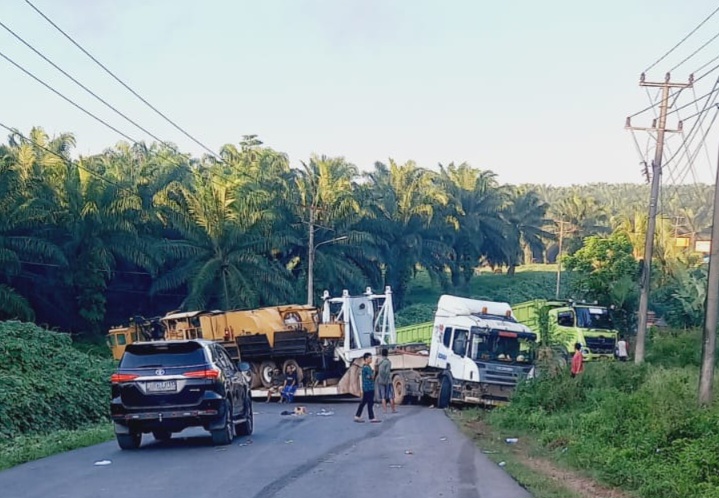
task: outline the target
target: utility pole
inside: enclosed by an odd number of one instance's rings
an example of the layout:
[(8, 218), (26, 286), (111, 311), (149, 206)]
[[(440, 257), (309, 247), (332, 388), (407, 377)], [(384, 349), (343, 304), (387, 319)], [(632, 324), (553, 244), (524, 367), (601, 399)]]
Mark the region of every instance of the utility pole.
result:
[(555, 298), (559, 300), (560, 294), (561, 272), (561, 259), (563, 246), (564, 228), (565, 220), (554, 221), (559, 224), (559, 239), (558, 244), (557, 267), (556, 290), (555, 294)]
[(719, 161), (718, 159), (714, 198), (712, 231), (705, 307), (705, 315), (702, 348), (702, 360), (699, 385), (699, 404), (705, 406), (712, 402), (716, 344), (716, 335), (719, 316)]
[(640, 296), (635, 354), (635, 363), (640, 365), (644, 361), (647, 324), (648, 305), (649, 301), (651, 266), (656, 225), (656, 214), (661, 182), (663, 151), (666, 131), (676, 132), (681, 130), (667, 130), (666, 125), (669, 102), (669, 89), (674, 88), (690, 88), (693, 83), (693, 75), (689, 78), (689, 83), (671, 83), (670, 74), (666, 74), (664, 82), (646, 82), (644, 72), (640, 77), (640, 86), (661, 88), (662, 95), (658, 120), (654, 120), (653, 126), (649, 128), (637, 128), (632, 126), (628, 117), (626, 121), (626, 128), (636, 130), (655, 131), (657, 135), (657, 141), (654, 159), (652, 163), (652, 173), (648, 223), (645, 243), (644, 258), (640, 284)]
[(309, 224), (308, 222), (309, 232), (308, 257), (308, 271), (307, 294), (307, 303), (309, 306), (313, 306), (313, 295), (314, 291), (313, 286), (314, 261), (315, 251), (314, 241), (315, 229), (315, 206), (310, 204), (309, 209)]

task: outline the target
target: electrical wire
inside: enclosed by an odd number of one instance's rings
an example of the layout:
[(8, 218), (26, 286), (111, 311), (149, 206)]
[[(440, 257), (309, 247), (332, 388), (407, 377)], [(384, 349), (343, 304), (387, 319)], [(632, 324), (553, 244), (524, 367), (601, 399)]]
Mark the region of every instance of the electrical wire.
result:
[(57, 95), (70, 104), (84, 113), (125, 138), (131, 142), (138, 143), (129, 136), (78, 104), (39, 78), (6, 55), (0, 51), (0, 56), (8, 62)]
[(60, 67), (33, 46), (0, 20), (0, 26), (53, 67), (84, 90), (124, 119), (154, 139), (166, 146), (170, 146), (169, 145), (135, 121), (130, 118), (105, 100)]
[(719, 6), (714, 11), (709, 14), (703, 21), (684, 37), (668, 51), (653, 63), (644, 71), (646, 73), (664, 60), (668, 56), (672, 53), (697, 31), (707, 22), (719, 11)]
[(26, 3), (82, 52), (105, 71), (109, 75), (119, 83), (126, 89), (176, 129), (213, 156), (221, 160), (220, 156), (207, 146), (177, 124), (165, 114), (159, 110), (128, 85), (106, 66), (84, 48), (45, 14), (41, 11), (29, 0), (25, 0)]
[(673, 71), (682, 65), (693, 57), (702, 50), (709, 44), (718, 38), (719, 38), (719, 32), (710, 39), (684, 59), (673, 67), (671, 68), (669, 72)]

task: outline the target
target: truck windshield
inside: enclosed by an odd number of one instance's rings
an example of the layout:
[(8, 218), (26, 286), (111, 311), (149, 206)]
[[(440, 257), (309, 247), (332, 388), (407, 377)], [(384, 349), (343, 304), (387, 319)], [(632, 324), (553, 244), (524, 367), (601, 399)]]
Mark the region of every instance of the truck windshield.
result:
[(611, 317), (606, 308), (576, 307), (575, 310), (577, 323), (577, 327), (590, 329), (613, 330), (614, 326)]
[(471, 344), (469, 353), (472, 360), (477, 361), (493, 361), (519, 363), (531, 363), (534, 355), (533, 341), (521, 338), (500, 336), (498, 330), (494, 330), (486, 332), (472, 332)]

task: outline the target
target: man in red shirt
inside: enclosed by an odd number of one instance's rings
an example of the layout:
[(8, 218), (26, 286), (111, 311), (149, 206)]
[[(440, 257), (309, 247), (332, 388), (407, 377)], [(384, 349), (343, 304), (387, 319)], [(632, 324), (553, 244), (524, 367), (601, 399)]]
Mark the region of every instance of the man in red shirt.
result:
[(575, 352), (571, 362), (571, 376), (575, 377), (583, 371), (583, 356), (581, 350), (581, 344), (576, 342), (575, 347)]

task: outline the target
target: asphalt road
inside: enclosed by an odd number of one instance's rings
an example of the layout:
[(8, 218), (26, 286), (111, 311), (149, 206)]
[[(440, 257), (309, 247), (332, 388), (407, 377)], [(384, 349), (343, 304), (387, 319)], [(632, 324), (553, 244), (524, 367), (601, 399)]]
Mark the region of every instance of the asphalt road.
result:
[[(354, 423), (351, 418), (357, 403), (295, 404), (306, 406), (309, 414), (305, 416), (280, 416), (285, 405), (256, 402), (255, 433), (250, 437), (237, 438), (229, 447), (213, 447), (209, 438), (202, 430), (187, 430), (165, 443), (156, 442), (151, 435), (144, 435), (142, 448), (136, 451), (120, 451), (115, 441), (58, 455), (0, 472), (0, 496), (4, 498), (187, 498), (222, 497), (287, 498), (363, 497), (422, 498), (430, 497), (457, 498), (532, 498), (529, 494), (484, 455), (456, 427), (443, 411), (420, 406), (401, 406), (398, 414), (384, 416), (380, 424)], [(316, 413), (323, 407), (335, 414), (319, 417)], [(95, 465), (103, 460), (112, 462), (106, 465)]]

